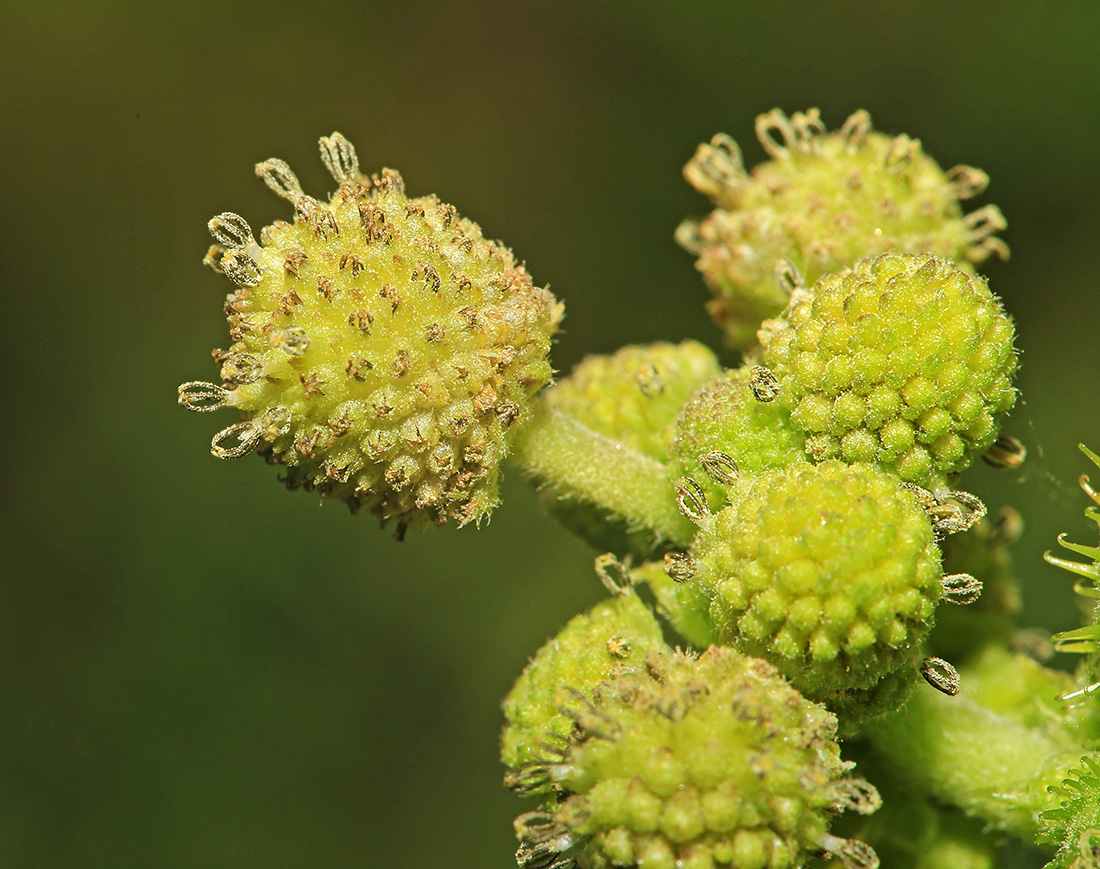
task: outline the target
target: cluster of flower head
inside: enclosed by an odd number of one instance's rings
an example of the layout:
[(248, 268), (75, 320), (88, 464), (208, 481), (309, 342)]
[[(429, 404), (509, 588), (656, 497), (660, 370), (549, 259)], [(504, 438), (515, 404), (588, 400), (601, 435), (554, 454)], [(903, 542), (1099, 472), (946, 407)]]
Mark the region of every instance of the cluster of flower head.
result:
[(1004, 221), (992, 206), (964, 218), (958, 202), (985, 187), (985, 174), (964, 167), (945, 174), (910, 139), (873, 133), (865, 113), (854, 114), (839, 133), (827, 134), (814, 111), (788, 119), (777, 111), (758, 119), (758, 130), (773, 160), (748, 176), (727, 137), (701, 148), (686, 173), (720, 208), (708, 218), (680, 230), (719, 299), (712, 306), (734, 345), (755, 347), (739, 369), (719, 372), (690, 345), (631, 347), (611, 357), (594, 357), (547, 393), (546, 403), (596, 433), (669, 468), (681, 512), (698, 527), (691, 545), (635, 570), (634, 579), (648, 582), (661, 612), (701, 656), (664, 651), (632, 592), (576, 619), (537, 656), (505, 703), (504, 757), (512, 789), (544, 798), (543, 807), (516, 820), (524, 867), (608, 866), (798, 866), (811, 851), (832, 851), (851, 864), (874, 862), (867, 849), (829, 837), (820, 814), (840, 779), (799, 753), (812, 743), (819, 759), (834, 750), (819, 716), (828, 708), (847, 730), (900, 705), (922, 677), (946, 695), (959, 691), (958, 673), (925, 646), (938, 604), (976, 601), (983, 583), (970, 573), (945, 573), (940, 545), (946, 535), (968, 530), (985, 516), (981, 501), (953, 485), (977, 454), (1002, 467), (1018, 467), (1024, 450), (1011, 438), (998, 438), (999, 421), (1015, 401), (1014, 325), (971, 265), (1005, 248), (992, 234)]
[(215, 436), (211, 452), (221, 458), (234, 458), (255, 450), (288, 467), (286, 482), (408, 524), (481, 519), (497, 502), (498, 468), (516, 430), (528, 420), (530, 398), (552, 377), (547, 353), (563, 309), (545, 289), (539, 289), (506, 248), (483, 237), (479, 227), (433, 197), (409, 198), (400, 175), (390, 169), (369, 177), (360, 172), (355, 151), (341, 134), (320, 139), (321, 156), (339, 187), (327, 204), (305, 194), (293, 172), (280, 159), (259, 163), (256, 173), (271, 189), (294, 205), (294, 223), (277, 222), (262, 231), (259, 244), (243, 217), (224, 212), (209, 223), (216, 241), (205, 261), (237, 285), (226, 301), (232, 347), (214, 352), (223, 383), (189, 382), (179, 387), (180, 404), (198, 412), (233, 407), (244, 417)]

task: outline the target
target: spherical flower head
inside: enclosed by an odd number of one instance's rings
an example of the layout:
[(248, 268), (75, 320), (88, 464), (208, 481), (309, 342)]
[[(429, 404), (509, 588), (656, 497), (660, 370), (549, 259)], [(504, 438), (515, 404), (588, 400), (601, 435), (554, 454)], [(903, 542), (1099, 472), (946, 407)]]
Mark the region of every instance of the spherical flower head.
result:
[(517, 856), (524, 867), (564, 865), (570, 857), (590, 867), (733, 867), (739, 869), (801, 867), (813, 852), (830, 851), (851, 867), (877, 867), (877, 858), (868, 846), (828, 834), (828, 825), (839, 810), (875, 811), (880, 798), (867, 782), (843, 777), (850, 765), (840, 760), (834, 715), (802, 697), (765, 662), (745, 657), (728, 648), (712, 647), (699, 658), (684, 653), (648, 655), (645, 669), (602, 684), (590, 694), (559, 692), (559, 703), (574, 717), (575, 727), (562, 760), (547, 767), (567, 796), (544, 811), (519, 816), (515, 826), (523, 841)]
[(258, 244), (244, 218), (226, 212), (209, 224), (217, 241), (206, 261), (238, 286), (226, 302), (232, 347), (214, 354), (221, 367), (222, 385), (191, 382), (180, 387), (180, 403), (198, 411), (234, 407), (244, 418), (214, 437), (212, 453), (230, 459), (256, 448), (271, 461), (288, 465), (286, 482), (405, 523), (471, 522), (485, 516), (497, 502), (498, 468), (515, 430), (529, 418), (530, 397), (552, 377), (547, 353), (563, 309), (546, 290), (535, 287), (523, 266), (500, 244), (486, 240), (478, 227), (432, 196), (410, 199), (400, 176), (390, 169), (370, 177), (360, 174), (354, 149), (339, 133), (320, 139), (322, 158), (340, 187), (326, 204), (306, 195), (286, 163), (273, 159), (257, 165), (257, 175), (296, 208), (293, 224), (280, 221), (264, 229)]
[(734, 473), (755, 476), (765, 471), (784, 467), (802, 459), (805, 435), (791, 424), (789, 411), (778, 401), (760, 401), (752, 389), (753, 368), (746, 365), (739, 369), (724, 372), (704, 385), (684, 405), (676, 421), (676, 435), (670, 450), (679, 475), (691, 478), (703, 486), (710, 506), (714, 508), (724, 505), (728, 480), (719, 472), (716, 480), (712, 459), (718, 452), (733, 461), (726, 476)]
[(712, 351), (695, 340), (678, 344), (662, 343), (626, 346), (611, 355), (588, 356), (565, 378), (546, 391), (545, 400), (548, 407), (567, 415), (602, 435), (660, 461), (667, 461), (669, 445), (675, 433), (674, 423), (682, 406), (698, 387), (719, 373), (720, 367)]
[(762, 358), (780, 382), (779, 400), (789, 411), (792, 424), (806, 433), (806, 452), (814, 461), (837, 456), (849, 462), (875, 462), (907, 481), (933, 489), (969, 465), (975, 452), (989, 446), (997, 438), (999, 418), (1014, 405), (1016, 393), (1011, 383), (1017, 366), (1013, 324), (982, 278), (970, 276), (950, 262), (927, 255), (885, 254), (818, 281), (811, 289), (796, 292), (784, 314), (761, 327)]
[(705, 519), (691, 550), (696, 572), (691, 582), (700, 584), (709, 598), (709, 612), (720, 641), (773, 663), (803, 694), (841, 711), (872, 692), (900, 698), (902, 683), (913, 683), (922, 644), (943, 591), (940, 557), (930, 522), (914, 496), (893, 477), (872, 466), (830, 460), (816, 466), (805, 462), (765, 473), (739, 488), (730, 507)]
[(788, 259), (810, 282), (866, 257), (891, 250), (930, 253), (960, 262), (981, 263), (993, 252), (1006, 257), (1008, 248), (992, 234), (1006, 226), (1001, 212), (991, 205), (964, 216), (960, 201), (981, 193), (989, 179), (982, 171), (961, 165), (945, 173), (921, 148), (920, 142), (903, 135), (892, 137), (872, 130), (869, 116), (864, 110), (851, 115), (839, 131), (827, 132), (816, 108), (789, 118), (777, 109), (756, 118), (757, 135), (771, 159), (746, 174), (737, 144), (724, 134), (701, 146), (684, 171), (689, 182), (718, 206), (705, 220), (684, 222), (676, 236), (682, 245), (700, 258), (696, 263), (716, 297), (708, 307), (734, 347), (752, 347), (759, 322), (778, 314), (785, 306), (789, 289), (776, 271), (777, 262)]
[[(511, 771), (509, 775), (523, 780), (522, 773), (531, 764), (543, 758), (565, 739), (572, 729), (573, 721), (554, 706), (555, 693), (565, 684), (586, 693), (602, 681), (640, 668), (647, 652), (667, 650), (660, 625), (635, 593), (626, 593), (603, 602), (570, 620), (563, 630), (538, 651), (503, 702), (506, 723), (501, 740), (501, 758)], [(527, 783), (523, 791), (536, 793), (550, 790), (548, 782)]]

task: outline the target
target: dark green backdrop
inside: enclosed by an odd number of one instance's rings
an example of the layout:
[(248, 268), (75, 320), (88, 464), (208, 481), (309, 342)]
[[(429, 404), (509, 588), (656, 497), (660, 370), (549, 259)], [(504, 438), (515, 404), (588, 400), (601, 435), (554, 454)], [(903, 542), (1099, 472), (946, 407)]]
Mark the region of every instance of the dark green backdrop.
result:
[(1055, 629), (1073, 624), (1071, 582), (1038, 559), (1060, 529), (1089, 540), (1074, 479), (1086, 467), (1076, 441), (1100, 442), (1097, 407), (1100, 89), (1100, 5), (918, 2), (724, 3), (703, 0), (288, 3), (13, 2), (0, 3), (0, 155), (4, 492), (0, 542), (0, 864), (7, 866), (290, 866), (509, 867), (516, 799), (502, 790), (496, 756), (500, 698), (532, 652), (571, 615), (600, 597), (588, 549), (549, 521), (515, 472), (488, 529), (415, 534), (398, 546), (369, 519), (282, 489), (260, 460), (219, 463), (206, 450), (217, 422), (176, 407), (175, 384), (216, 375), (208, 352), (225, 341), (221, 305), (228, 284), (201, 266), (210, 215), (232, 209), (258, 226), (289, 213), (253, 176), (252, 164), (271, 155), (288, 159), (315, 194), (327, 190), (315, 140), (337, 128), (356, 143), (364, 167), (398, 166), (414, 193), (436, 192), (510, 245), (567, 304), (566, 329), (553, 354), (558, 369), (630, 341), (718, 337), (701, 309), (707, 293), (670, 235), (682, 216), (707, 208), (679, 176), (698, 141), (724, 129), (760, 159), (751, 131), (757, 112), (819, 105), (830, 126), (865, 106), (882, 129), (916, 135), (945, 166), (969, 161), (993, 176), (989, 195), (1008, 215), (1013, 259), (989, 273), (1019, 324), (1024, 399), (1007, 426), (1032, 449), (1023, 480), (977, 469), (967, 482), (995, 507), (1010, 500), (1026, 514), (1030, 536), (1018, 549), (1034, 623)]

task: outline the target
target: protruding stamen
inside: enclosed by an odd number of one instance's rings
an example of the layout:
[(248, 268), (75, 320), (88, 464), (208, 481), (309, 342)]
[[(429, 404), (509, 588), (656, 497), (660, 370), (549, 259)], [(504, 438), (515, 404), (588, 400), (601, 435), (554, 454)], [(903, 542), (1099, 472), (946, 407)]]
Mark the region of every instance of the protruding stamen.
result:
[(225, 274), (221, 265), (221, 261), (226, 251), (226, 246), (219, 244), (214, 244), (209, 247), (207, 252), (203, 259), (203, 264), (219, 274)]
[(540, 760), (524, 763), (513, 769), (509, 769), (504, 776), (504, 786), (522, 796), (526, 796), (543, 789), (553, 781), (549, 763)]
[(710, 479), (719, 484), (729, 486), (736, 482), (740, 476), (740, 468), (736, 461), (727, 454), (719, 450), (714, 450), (698, 456), (698, 460)]
[(889, 172), (898, 173), (904, 171), (918, 154), (920, 150), (920, 141), (911, 139), (907, 134), (901, 134), (894, 138), (884, 158), (884, 166)]
[(780, 385), (774, 374), (767, 368), (757, 364), (750, 369), (749, 385), (755, 398), (761, 402), (771, 402), (779, 395)]
[[(774, 109), (770, 112), (757, 116), (755, 123), (755, 131), (758, 139), (770, 157), (774, 159), (786, 159), (789, 155), (790, 149), (796, 145), (797, 135), (787, 116), (780, 109)], [(776, 132), (782, 140), (782, 144), (775, 137)]]
[(319, 141), (321, 157), (326, 168), (338, 183), (355, 181), (359, 174), (359, 163), (354, 147), (340, 132), (335, 132), (329, 137), (321, 137)]
[(695, 524), (700, 524), (711, 515), (704, 492), (699, 484), (694, 479), (683, 477), (676, 483), (677, 495), (677, 504), (680, 511), (683, 515)]
[(709, 143), (699, 145), (693, 158), (684, 168), (684, 177), (698, 191), (712, 198), (718, 197), (723, 190), (737, 186), (747, 178), (741, 151), (736, 141), (726, 134), (721, 133), (714, 136)]
[(983, 588), (983, 583), (972, 575), (964, 573), (945, 575), (942, 580), (943, 596), (947, 602), (959, 605), (965, 605), (973, 603), (979, 598)]
[(310, 338), (303, 328), (294, 326), (275, 329), (271, 332), (270, 339), (272, 346), (283, 351), (292, 356), (299, 357), (305, 353), (310, 344)]
[(988, 544), (993, 547), (1009, 546), (1019, 541), (1022, 536), (1024, 528), (1023, 520), (1019, 512), (1010, 506), (1003, 506), (992, 517)]
[(864, 779), (856, 778), (846, 778), (834, 782), (830, 789), (836, 808), (841, 811), (854, 811), (860, 814), (867, 815), (874, 813), (882, 804), (882, 798), (874, 785)]
[(640, 365), (635, 372), (635, 380), (640, 390), (646, 397), (653, 398), (662, 394), (667, 389), (667, 384), (660, 374), (656, 366), (651, 363)]
[(178, 388), (178, 404), (194, 412), (209, 412), (217, 410), (225, 406), (228, 402), (230, 391), (219, 385), (207, 382), (197, 381), (182, 383)]
[[(211, 453), (216, 457), (227, 460), (241, 457), (252, 451), (259, 439), (259, 435), (253, 422), (249, 420), (236, 423), (224, 429), (213, 437), (211, 444)], [(231, 447), (225, 445), (236, 436), (238, 443)]]
[(297, 177), (284, 160), (273, 158), (257, 164), (255, 168), (256, 174), (276, 195), (294, 203), (305, 194)]
[(256, 245), (252, 230), (244, 218), (234, 213), (224, 212), (211, 219), (208, 223), (208, 228), (212, 236), (228, 248), (246, 249)]
[(1027, 453), (1026, 448), (1020, 441), (1013, 437), (1001, 434), (995, 441), (982, 455), (983, 460), (992, 467), (1004, 469), (1017, 469), (1023, 464)]
[(776, 263), (774, 274), (776, 284), (786, 295), (790, 296), (797, 290), (805, 289), (805, 282), (802, 274), (795, 264), (787, 257), (781, 257)]
[(967, 515), (968, 523), (967, 530), (986, 516), (987, 509), (983, 501), (975, 495), (968, 492), (958, 490), (954, 490), (948, 493), (948, 498), (954, 500), (964, 508), (970, 511)]
[(633, 586), (633, 579), (629, 570), (629, 563), (622, 562), (613, 553), (605, 553), (595, 558), (595, 570), (602, 583), (611, 594), (618, 596), (630, 592)]
[(818, 842), (820, 846), (838, 858), (847, 869), (878, 869), (880, 862), (876, 852), (868, 845), (860, 840), (844, 839), (825, 833)]
[(225, 358), (220, 371), (222, 378), (227, 382), (239, 385), (251, 383), (258, 379), (262, 372), (262, 362), (256, 357), (250, 354), (242, 352), (231, 352)]
[(240, 249), (233, 248), (226, 251), (220, 262), (220, 267), (223, 273), (239, 286), (246, 287), (253, 287), (259, 284), (261, 277), (261, 272), (260, 268), (253, 258)]
[(698, 255), (706, 248), (707, 244), (701, 233), (699, 220), (688, 218), (681, 222), (675, 231), (674, 236), (675, 242), (688, 252), (694, 255)]
[(815, 141), (827, 132), (826, 128), (820, 117), (820, 109), (812, 108), (804, 112), (797, 112), (792, 116), (791, 121), (797, 135), (800, 147), (807, 150), (812, 148)]
[(847, 118), (840, 131), (840, 136), (846, 141), (850, 148), (857, 148), (863, 144), (872, 128), (872, 122), (870, 114), (865, 110), (858, 110)]
[(554, 706), (560, 713), (573, 720), (575, 724), (586, 736), (609, 740), (616, 739), (621, 728), (619, 722), (602, 712), (578, 690), (569, 686), (563, 686), (555, 692), (553, 699)]
[(664, 559), (665, 573), (674, 581), (680, 583), (687, 582), (694, 578), (698, 571), (698, 564), (696, 560), (686, 553), (678, 552), (670, 552), (665, 554)]
[(987, 239), (998, 231), (1004, 230), (1008, 225), (999, 207), (989, 204), (966, 215), (963, 220), (966, 228), (965, 238), (968, 243), (975, 244)]
[(258, 436), (268, 441), (273, 441), (289, 431), (292, 417), (290, 409), (277, 404), (263, 413), (258, 420), (253, 421)]
[(949, 696), (954, 696), (958, 694), (960, 689), (960, 677), (955, 668), (948, 662), (941, 658), (935, 657), (927, 657), (920, 667), (920, 672), (924, 679), (936, 689)]
[(962, 201), (979, 195), (987, 189), (990, 180), (988, 174), (977, 168), (965, 165), (958, 165), (949, 170), (945, 175), (953, 188), (956, 198)]

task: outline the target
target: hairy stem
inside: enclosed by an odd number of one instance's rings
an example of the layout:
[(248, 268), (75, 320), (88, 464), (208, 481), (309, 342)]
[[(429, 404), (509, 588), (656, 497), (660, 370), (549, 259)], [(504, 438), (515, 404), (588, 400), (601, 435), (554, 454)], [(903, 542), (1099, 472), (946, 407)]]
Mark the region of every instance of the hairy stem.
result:
[(534, 419), (521, 435), (510, 458), (540, 480), (550, 485), (563, 497), (575, 497), (622, 518), (633, 528), (647, 528), (666, 540), (686, 546), (694, 536), (695, 528), (678, 510), (675, 491), (667, 466), (623, 444), (595, 432), (559, 412), (540, 407)]
[(962, 696), (952, 698), (927, 690), (919, 690), (902, 709), (874, 721), (866, 729), (874, 748), (895, 774), (911, 785), (986, 821), (997, 828), (1034, 841), (1040, 831), (1039, 812), (1057, 807), (1059, 800), (1048, 792), (1048, 786), (1059, 785), (1079, 760), (1083, 748), (1061, 736), (1024, 725), (986, 707), (972, 697)]

